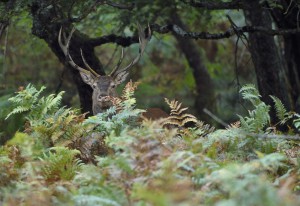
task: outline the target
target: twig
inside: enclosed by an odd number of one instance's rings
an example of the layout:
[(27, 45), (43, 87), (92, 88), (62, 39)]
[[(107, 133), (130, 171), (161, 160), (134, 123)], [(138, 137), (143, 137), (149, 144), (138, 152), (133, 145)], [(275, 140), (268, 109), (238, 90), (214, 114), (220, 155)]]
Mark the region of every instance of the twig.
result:
[(206, 108), (204, 108), (203, 111), (205, 113), (211, 117), (213, 119), (220, 124), (225, 127), (228, 127), (229, 125), (221, 119), (215, 115)]

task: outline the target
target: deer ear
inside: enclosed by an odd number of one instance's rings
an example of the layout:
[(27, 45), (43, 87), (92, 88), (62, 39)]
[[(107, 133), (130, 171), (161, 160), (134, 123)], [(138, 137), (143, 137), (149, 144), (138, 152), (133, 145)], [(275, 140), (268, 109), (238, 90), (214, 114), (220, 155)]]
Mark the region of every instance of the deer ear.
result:
[(116, 76), (115, 74), (113, 78), (115, 82), (115, 84), (119, 85), (120, 84), (125, 81), (129, 73), (125, 70), (126, 71), (122, 71), (116, 74)]
[(90, 85), (91, 86), (92, 86), (95, 80), (94, 76), (88, 71), (83, 71), (85, 72), (80, 72), (80, 74), (82, 78), (82, 79), (85, 83)]

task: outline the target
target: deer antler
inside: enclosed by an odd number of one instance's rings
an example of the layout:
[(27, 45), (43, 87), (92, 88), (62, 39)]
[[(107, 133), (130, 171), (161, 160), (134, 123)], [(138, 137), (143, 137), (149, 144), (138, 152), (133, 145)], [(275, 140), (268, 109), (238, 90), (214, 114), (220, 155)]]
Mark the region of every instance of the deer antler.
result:
[(139, 49), (139, 53), (137, 57), (128, 65), (125, 68), (119, 69), (121, 63), (123, 59), (123, 49), (122, 47), (122, 52), (121, 57), (118, 63), (111, 73), (110, 72), (110, 76), (115, 76), (115, 75), (120, 73), (125, 72), (136, 64), (139, 60), (143, 54), (148, 43), (151, 37), (151, 30), (149, 24), (148, 27), (148, 35), (146, 39), (145, 34), (140, 25), (141, 24), (138, 24), (139, 40), (140, 47)]
[(82, 59), (84, 64), (90, 71), (94, 76), (99, 77), (100, 75), (91, 68), (86, 61), (83, 54), (82, 49), (80, 49)]
[[(62, 26), (59, 31), (58, 40), (60, 46), (64, 54), (67, 58), (69, 64), (73, 67), (81, 72), (88, 73), (89, 71), (77, 65), (73, 60), (69, 52), (69, 49), (70, 41), (75, 30), (74, 26), (70, 33), (68, 37), (66, 38), (64, 33), (64, 43), (66, 44), (63, 44), (61, 39), (62, 31)], [(89, 69), (92, 74), (97, 77), (100, 76), (100, 75), (95, 72), (87, 63), (83, 55), (82, 50), (81, 51), (81, 56), (85, 66)]]
[(119, 68), (123, 60), (124, 56), (124, 48), (122, 48), (121, 52), (121, 56), (117, 64), (113, 70), (110, 74), (112, 76)]

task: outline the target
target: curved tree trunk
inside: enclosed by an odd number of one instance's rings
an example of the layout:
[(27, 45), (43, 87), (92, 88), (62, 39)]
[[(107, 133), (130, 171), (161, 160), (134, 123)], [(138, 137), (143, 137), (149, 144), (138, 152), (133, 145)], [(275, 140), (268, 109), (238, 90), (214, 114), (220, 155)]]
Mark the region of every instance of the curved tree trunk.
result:
[[(48, 1), (44, 0), (36, 0), (32, 3), (31, 12), (33, 18), (33, 22), (32, 33), (36, 36), (44, 40), (48, 45), (61, 62), (64, 63), (67, 68), (72, 70), (73, 78), (77, 88), (79, 95), (81, 106), (82, 112), (90, 112), (92, 115), (92, 91), (91, 87), (83, 82), (80, 76), (78, 71), (66, 64), (64, 55), (58, 44), (58, 34), (61, 27), (63, 27), (65, 31), (70, 31), (71, 26), (72, 27), (71, 23), (66, 22), (62, 23), (60, 14), (56, 11), (54, 7), (48, 6)], [(103, 69), (98, 59), (94, 53), (94, 47), (88, 44), (88, 37), (76, 31), (73, 35), (70, 46), (70, 53), (74, 62), (80, 66), (83, 66), (83, 64), (80, 53), (80, 49), (81, 47), (88, 63), (94, 70), (100, 74), (104, 74)]]
[[(293, 104), (291, 96), (291, 87), (289, 81), (288, 81), (286, 64), (284, 63), (282, 55), (280, 54), (274, 39), (274, 37), (265, 34), (259, 33), (249, 33), (249, 43), (252, 60), (254, 64), (257, 78), (258, 87), (263, 101), (270, 105), (274, 105), (269, 95), (274, 95), (281, 99), (281, 100), (288, 109), (293, 109)], [(261, 26), (267, 28), (272, 28), (272, 20), (268, 10), (263, 8), (259, 3), (259, 0), (250, 0), (252, 1), (245, 0), (245, 4), (247, 2), (249, 9), (244, 11), (246, 19), (246, 24), (256, 26)], [(273, 109), (271, 112), (271, 117), (274, 122), (275, 119), (275, 113)]]
[[(212, 111), (216, 110), (215, 109), (214, 102), (214, 88), (213, 83), (205, 66), (203, 63), (201, 55), (197, 48), (198, 47), (194, 40), (184, 38), (175, 35), (175, 37), (181, 50), (184, 54), (193, 72), (194, 80), (195, 78), (197, 92), (195, 102), (195, 106), (200, 119), (209, 122), (212, 120), (203, 112), (203, 108), (207, 108)], [(173, 12), (171, 17), (172, 22), (182, 28), (186, 30), (186, 25), (182, 21), (179, 15), (175, 12)]]

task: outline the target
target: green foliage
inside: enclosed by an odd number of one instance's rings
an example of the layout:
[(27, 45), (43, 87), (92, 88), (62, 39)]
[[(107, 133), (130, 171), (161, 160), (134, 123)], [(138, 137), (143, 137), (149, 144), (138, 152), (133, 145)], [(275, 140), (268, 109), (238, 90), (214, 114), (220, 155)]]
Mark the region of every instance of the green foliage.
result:
[(43, 117), (45, 115), (49, 113), (52, 113), (57, 110), (62, 98), (63, 91), (56, 96), (54, 94), (50, 95), (46, 98), (45, 97), (39, 98), (40, 94), (45, 90), (45, 87), (40, 87), (42, 88), (38, 91), (35, 87), (30, 84), (28, 84), (25, 89), (20, 89), (22, 90), (18, 91), (16, 96), (9, 98), (9, 101), (16, 105), (12, 112), (7, 115), (6, 119), (10, 117), (11, 115), (25, 112), (29, 112), (28, 116), (27, 114), (27, 119), (29, 120), (31, 124), (35, 124), (34, 119), (39, 119)]
[(209, 187), (212, 193), (207, 199), (217, 198), (222, 199), (218, 204), (219, 205), (266, 205), (279, 205), (284, 204), (282, 200), (276, 194), (276, 190), (271, 187), (271, 183), (267, 181), (267, 177), (264, 175), (268, 172), (272, 172), (276, 173), (277, 171), (283, 164), (284, 156), (277, 154), (272, 154), (264, 157), (258, 160), (255, 160), (245, 164), (230, 164), (223, 168), (215, 171), (201, 180), (196, 180), (203, 185), (209, 184)]
[(43, 165), (41, 169), (41, 172), (47, 182), (53, 182), (61, 180), (69, 180), (73, 179), (76, 174), (76, 172), (80, 169), (81, 165), (80, 160), (75, 158), (75, 156), (79, 154), (80, 152), (76, 150), (70, 150), (64, 147), (54, 147), (49, 149), (51, 150), (41, 158), (41, 161)]
[(270, 106), (261, 101), (260, 98), (261, 97), (258, 91), (255, 87), (254, 85), (244, 85), (240, 90), (240, 92), (244, 100), (247, 100), (251, 102), (254, 107), (254, 110), (250, 111), (248, 111), (249, 115), (250, 116), (244, 117), (237, 115), (239, 116), (242, 129), (243, 129), (248, 132), (261, 132), (270, 122), (270, 117), (269, 113), (270, 109)]
[(13, 105), (7, 100), (13, 95), (8, 94), (1, 97), (0, 98), (0, 145), (3, 145), (7, 139), (8, 140), (23, 124), (24, 126), (24, 120), (25, 122), (23, 115), (15, 115), (7, 120), (5, 120), (5, 118), (13, 109)]
[(59, 108), (61, 102), (62, 96), (64, 92), (60, 92), (60, 93), (56, 95), (52, 94), (46, 97), (40, 97), (40, 95), (45, 88), (46, 87), (42, 87), (39, 91), (33, 86), (29, 84), (26, 88), (18, 92), (16, 96), (10, 98), (9, 101), (15, 105), (15, 109), (7, 115), (6, 119), (13, 115), (26, 112), (26, 119), (27, 121), (25, 130), (30, 133), (32, 137), (34, 137), (42, 144), (47, 147), (51, 145), (67, 145), (74, 141), (78, 138), (84, 133), (87, 128), (80, 123), (84, 120), (84, 115), (77, 115), (77, 110), (68, 109), (64, 107)]
[(293, 123), (295, 127), (299, 132), (300, 130), (300, 115), (299, 114), (295, 114), (296, 119), (292, 121), (294, 122)]
[[(260, 100), (259, 95), (253, 86), (248, 85), (241, 90), (243, 96), (253, 104), (254, 110), (250, 112), (248, 117), (240, 117), (245, 120), (247, 127), (238, 122), (223, 130), (214, 130), (209, 126), (197, 120), (194, 116), (183, 113), (186, 109), (177, 101), (168, 102), (174, 115), (188, 116), (195, 125), (191, 128), (184, 124), (180, 124), (181, 130), (186, 132), (178, 134), (178, 128), (163, 128), (163, 120), (153, 121), (136, 121), (141, 111), (136, 108), (133, 93), (136, 88), (135, 84), (130, 83), (126, 86), (121, 98), (112, 99), (114, 107), (103, 113), (84, 121), (84, 116), (79, 116), (71, 113), (72, 109), (57, 106), (56, 110), (46, 109), (45, 118), (40, 116), (40, 112), (31, 113), (31, 106), (26, 112), (26, 119), (35, 124), (26, 128), (26, 133), (16, 133), (15, 137), (0, 149), (0, 166), (1, 170), (0, 181), (0, 203), (4, 205), (36, 204), (45, 205), (180, 205), (299, 205), (300, 200), (295, 193), (299, 191), (299, 176), (300, 172), (299, 161), (299, 142), (274, 138), (267, 139), (259, 138), (260, 133), (276, 135), (273, 130), (266, 129), (267, 124), (259, 117), (260, 113), (268, 115), (268, 107)], [(93, 155), (92, 148), (103, 143), (94, 139), (98, 136), (111, 151), (104, 156), (97, 155), (91, 163), (84, 163), (78, 159), (86, 155)], [(52, 139), (55, 147), (37, 146), (39, 142), (43, 142), (45, 136)], [(76, 128), (81, 127), (87, 130), (76, 133), (64, 134), (68, 127)], [(280, 103), (278, 103), (278, 114), (287, 114)], [(72, 144), (78, 144), (79, 150), (70, 149)], [(17, 93), (18, 102), (27, 103)], [(32, 105), (41, 105), (38, 100), (43, 98), (37, 98)], [(82, 149), (81, 140), (86, 145), (92, 144)], [(43, 99), (54, 100), (51, 95)], [(32, 97), (41, 90), (32, 93)]]
[(285, 123), (285, 119), (287, 115), (288, 114), (286, 109), (284, 105), (283, 104), (280, 99), (274, 96), (271, 96), (271, 97), (273, 100), (275, 105), (276, 113), (276, 114), (278, 118), (281, 122), (283, 124)]

